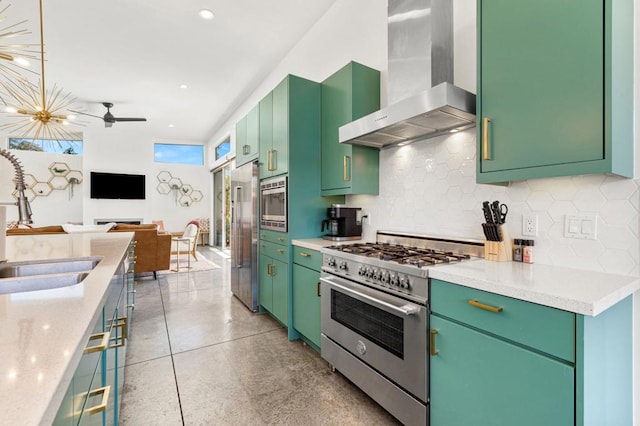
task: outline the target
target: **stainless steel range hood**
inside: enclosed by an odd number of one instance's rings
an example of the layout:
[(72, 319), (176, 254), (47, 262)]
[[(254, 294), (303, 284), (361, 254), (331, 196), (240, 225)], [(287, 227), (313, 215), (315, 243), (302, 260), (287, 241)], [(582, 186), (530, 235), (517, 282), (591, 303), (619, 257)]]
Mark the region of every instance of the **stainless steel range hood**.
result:
[(389, 66), (389, 106), (338, 128), (340, 143), (358, 144), (379, 148), (399, 145), (466, 129), (475, 126), (476, 95), (453, 85), (453, 5), (451, 0), (389, 0), (388, 14)]

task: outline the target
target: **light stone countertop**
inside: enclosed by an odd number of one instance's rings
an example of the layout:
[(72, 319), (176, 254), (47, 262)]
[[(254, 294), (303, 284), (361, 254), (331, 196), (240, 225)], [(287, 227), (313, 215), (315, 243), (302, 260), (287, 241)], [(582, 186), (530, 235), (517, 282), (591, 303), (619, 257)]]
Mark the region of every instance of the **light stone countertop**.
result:
[[(596, 316), (640, 289), (640, 277), (628, 276), (549, 265), (514, 262), (494, 262), (481, 259), (474, 259), (458, 263), (429, 267), (429, 277), (481, 290), (589, 316)], [(293, 240), (292, 245), (317, 250), (337, 243), (332, 241), (317, 238), (315, 239)], [(339, 244), (365, 242), (365, 240), (339, 242)]]
[(361, 243), (365, 243), (365, 240), (352, 240), (338, 241), (328, 240), (321, 238), (313, 238), (309, 239), (292, 240), (291, 244), (295, 246), (306, 248), (311, 250), (315, 250), (319, 251), (323, 248), (335, 245), (343, 245)]
[(444, 266), (440, 265), (429, 269), (429, 277), (506, 296), (589, 316), (596, 316), (640, 289), (640, 277), (628, 276), (569, 268), (559, 266), (516, 262), (495, 262), (478, 259)]
[(134, 233), (97, 233), (7, 236), (7, 257), (9, 261), (88, 257), (104, 257), (81, 284), (55, 289), (0, 295), (0, 424), (23, 425), (51, 424), (82, 355), (93, 325), (106, 299), (108, 286), (119, 265), (126, 255)]

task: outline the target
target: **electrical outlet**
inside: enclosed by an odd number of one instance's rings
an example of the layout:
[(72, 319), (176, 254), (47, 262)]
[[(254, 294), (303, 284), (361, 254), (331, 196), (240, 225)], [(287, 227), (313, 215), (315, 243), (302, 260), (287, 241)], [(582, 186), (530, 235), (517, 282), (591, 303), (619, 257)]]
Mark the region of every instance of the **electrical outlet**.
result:
[(522, 236), (538, 236), (538, 219), (537, 215), (531, 214), (526, 214), (522, 216)]

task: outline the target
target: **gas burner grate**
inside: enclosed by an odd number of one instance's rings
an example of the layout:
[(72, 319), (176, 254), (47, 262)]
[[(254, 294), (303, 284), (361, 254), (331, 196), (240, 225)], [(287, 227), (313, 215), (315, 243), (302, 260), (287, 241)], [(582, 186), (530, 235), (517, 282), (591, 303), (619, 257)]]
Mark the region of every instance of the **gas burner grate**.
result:
[(420, 268), (426, 266), (439, 264), (456, 262), (470, 258), (469, 254), (455, 253), (447, 251), (385, 243), (357, 243), (355, 244), (333, 246), (329, 247), (339, 251), (387, 261), (393, 261), (401, 264), (412, 265)]

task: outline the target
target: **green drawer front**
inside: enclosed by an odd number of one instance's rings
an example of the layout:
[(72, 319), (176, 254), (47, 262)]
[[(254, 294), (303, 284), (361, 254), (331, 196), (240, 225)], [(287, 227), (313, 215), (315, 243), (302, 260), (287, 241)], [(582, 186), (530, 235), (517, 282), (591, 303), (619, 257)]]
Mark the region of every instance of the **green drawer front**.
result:
[(319, 251), (308, 249), (302, 247), (294, 246), (293, 262), (295, 263), (317, 271), (320, 271), (322, 263), (322, 255)]
[[(571, 362), (575, 362), (575, 314), (529, 302), (519, 300), (434, 279), (431, 279), (431, 309), (433, 314), (453, 319), (484, 331), (530, 347)], [(501, 312), (495, 312), (470, 304), (470, 301), (475, 301), (486, 307), (500, 308)]]
[(288, 257), (289, 251), (288, 246), (277, 244), (272, 243), (267, 241), (260, 241), (260, 253), (262, 254), (283, 262), (288, 263)]
[(269, 241), (278, 244), (288, 245), (288, 234), (280, 232), (260, 229), (259, 236), (260, 240)]

